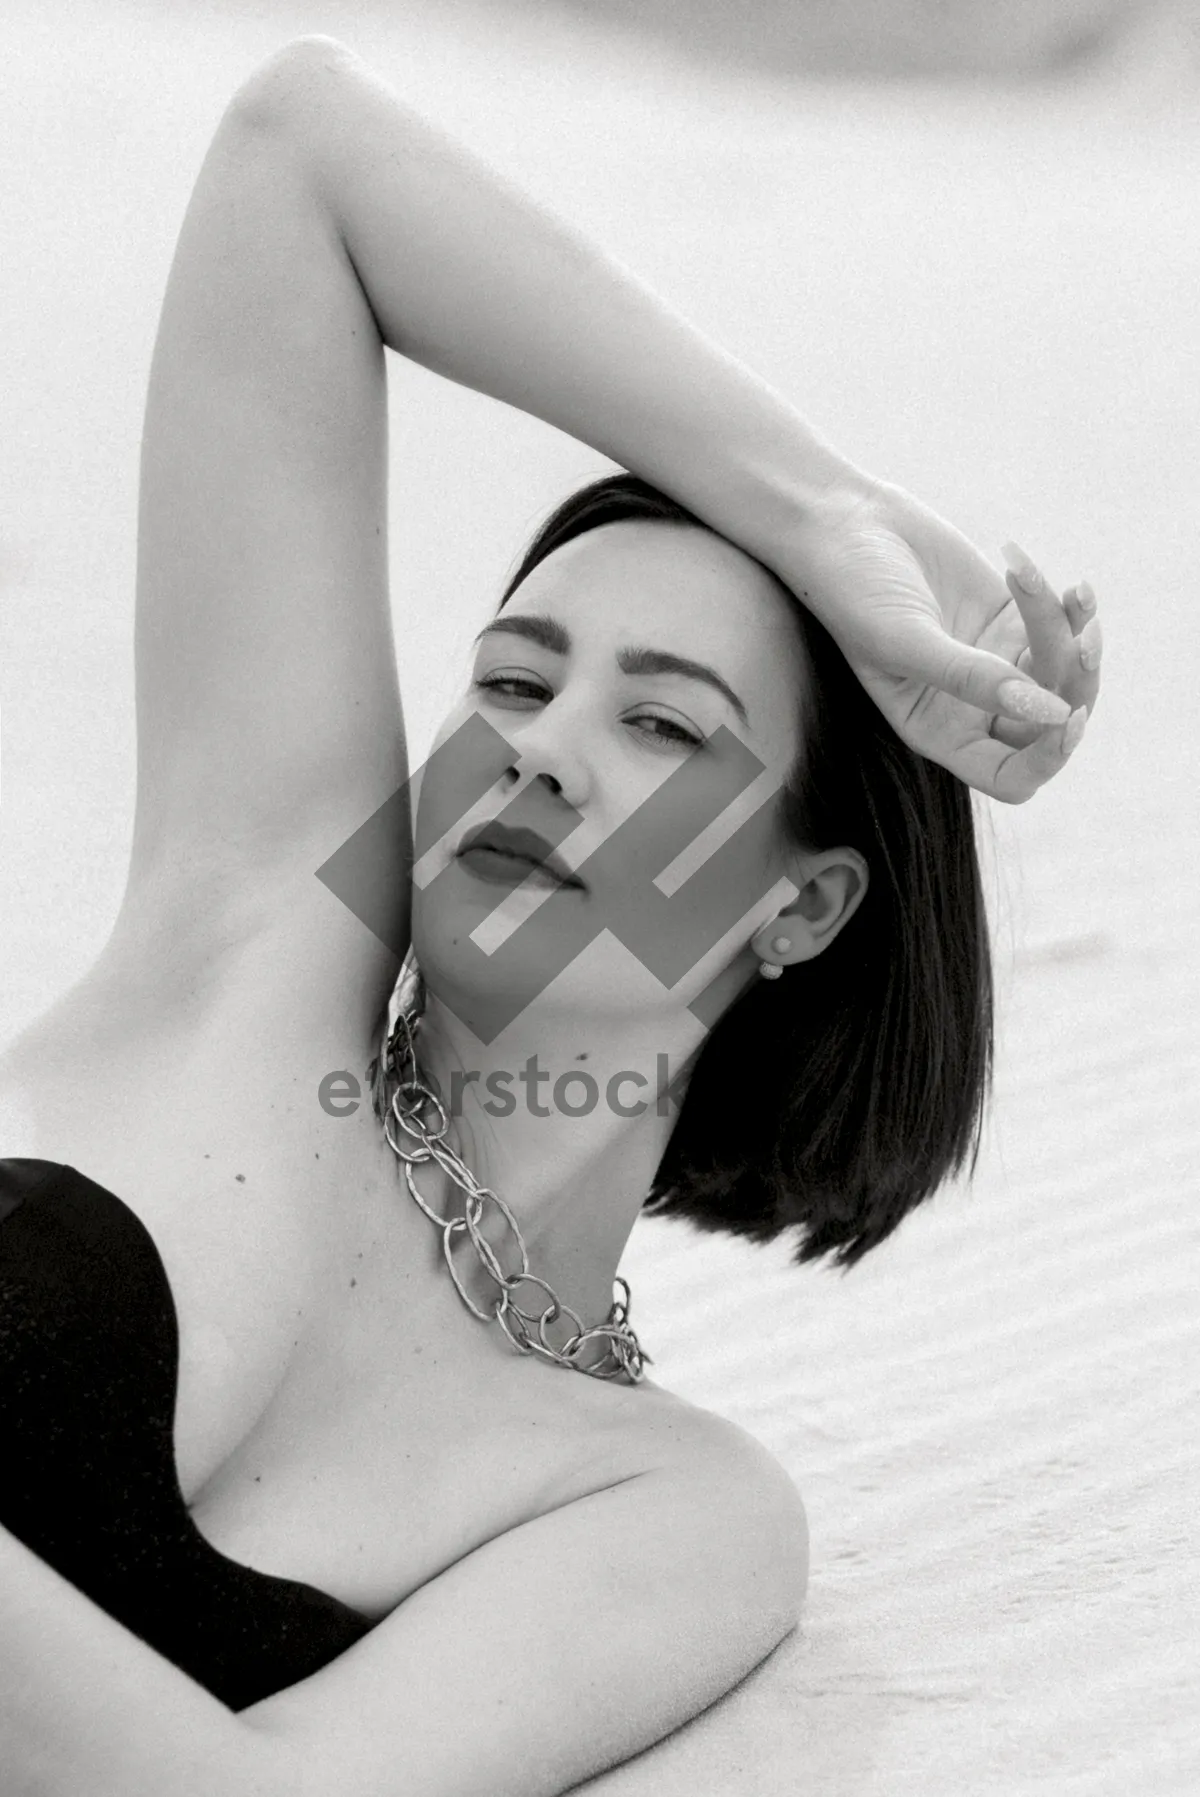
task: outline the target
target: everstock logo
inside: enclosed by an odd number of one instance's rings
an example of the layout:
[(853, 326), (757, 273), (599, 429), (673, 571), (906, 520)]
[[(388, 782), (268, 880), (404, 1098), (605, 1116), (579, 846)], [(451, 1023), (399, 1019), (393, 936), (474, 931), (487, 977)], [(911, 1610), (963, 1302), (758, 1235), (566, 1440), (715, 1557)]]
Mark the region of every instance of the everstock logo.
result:
[[(587, 890), (565, 886), (549, 891), (541, 904), (488, 953), (469, 936), (460, 943), (463, 989), (473, 991), (469, 1013), (459, 1019), (487, 1045), (606, 929), (670, 990), (776, 888), (786, 888), (783, 903), (797, 894), (790, 880), (764, 879), (760, 816), (778, 794), (778, 781), (736, 806), (766, 772), (764, 764), (723, 724), (709, 740), (710, 755), (694, 751), (575, 869)], [(405, 952), (396, 905), (397, 845), (407, 842), (414, 784), (420, 776), (411, 861), (399, 869), (406, 880), (428, 851), (453, 831), (518, 758), (519, 750), (475, 712), (316, 871), (316, 877), (401, 960)], [(583, 821), (580, 812), (560, 801), (555, 828), (548, 830), (544, 794), (537, 794), (537, 822), (528, 782), (495, 819), (509, 827), (533, 826), (557, 848)], [(452, 862), (422, 888), (423, 903), (432, 905), (461, 873)], [(708, 1029), (719, 1011), (712, 982), (688, 1007)], [(694, 863), (677, 884), (663, 878), (681, 858)], [(747, 812), (729, 828), (720, 828), (733, 808)]]

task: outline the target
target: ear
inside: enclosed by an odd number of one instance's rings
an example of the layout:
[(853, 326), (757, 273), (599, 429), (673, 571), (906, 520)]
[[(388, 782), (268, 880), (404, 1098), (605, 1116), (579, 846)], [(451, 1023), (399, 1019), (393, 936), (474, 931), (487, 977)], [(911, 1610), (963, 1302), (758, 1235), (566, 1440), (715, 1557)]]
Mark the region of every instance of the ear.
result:
[(749, 945), (760, 960), (784, 967), (816, 957), (831, 943), (865, 897), (869, 876), (865, 858), (854, 848), (841, 847), (803, 856), (790, 875), (799, 889), (796, 897), (778, 912), (773, 920), (757, 929)]

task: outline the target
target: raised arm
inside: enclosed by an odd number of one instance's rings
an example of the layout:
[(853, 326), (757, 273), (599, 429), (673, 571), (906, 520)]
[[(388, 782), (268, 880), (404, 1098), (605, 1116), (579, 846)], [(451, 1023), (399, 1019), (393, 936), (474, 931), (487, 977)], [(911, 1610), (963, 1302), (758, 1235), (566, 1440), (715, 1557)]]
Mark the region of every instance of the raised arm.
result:
[[(388, 588), (385, 345), (439, 373), (534, 414), (670, 488), (708, 520), (753, 548), (779, 540), (796, 511), (851, 472), (768, 386), (702, 336), (617, 262), (417, 115), (353, 54), (328, 37), (290, 42), (247, 78), (222, 117), (192, 193), (168, 281), (150, 375), (142, 448), (136, 634), (138, 800), (129, 883), (111, 948), (123, 995), (141, 983), (153, 1007), (178, 986), (181, 960), (210, 965), (214, 947), (263, 917), (311, 934), (301, 956), (341, 1007), (352, 989), (375, 994), (385, 971), (362, 960), (382, 950), (358, 928), (335, 947), (328, 902), (312, 871), (402, 786), (407, 770)], [(380, 872), (399, 909), (407, 905), (401, 844), (394, 869)]]
[(376, 72), (334, 39), (313, 36), (290, 43), (249, 83), (242, 102), (287, 127), (349, 253), (384, 340), (393, 350), (444, 376), (545, 420), (673, 493), (711, 524), (755, 552), (774, 552), (792, 520), (829, 487), (865, 476), (834, 451), (775, 390), (692, 326), (618, 260), (416, 112)]
[[(561, 428), (662, 487), (761, 560), (810, 603), (905, 740), (998, 797), (1024, 797), (1062, 762), (1058, 741), (1016, 754), (1021, 729), (1001, 743), (988, 736), (989, 715), (1005, 711), (1004, 681), (1037, 696), (1046, 723), (1094, 697), (1094, 681), (1040, 694), (1032, 679), (1059, 687), (1072, 638), (1061, 605), (1046, 606), (1039, 640), (1060, 642), (1054, 668), (1015, 666), (1027, 640), (1022, 605), (964, 539), (905, 494), (862, 473), (819, 438), (792, 404), (697, 330), (611, 256), (422, 118), (352, 53), (328, 37), (305, 37), (287, 45), (250, 76), (226, 110), (195, 187), (168, 282), (147, 399), (140, 492), (137, 621), (138, 792), (131, 874), (116, 934), (123, 970), (165, 967), (173, 987), (181, 941), (211, 954), (212, 924), (248, 902), (313, 920), (332, 992), (376, 992), (383, 971), (335, 963), (312, 869), (399, 789), (407, 772), (387, 583), (386, 401), (383, 346)], [(400, 848), (390, 890), (405, 905)], [(956, 699), (930, 705), (924, 682)]]
[[(264, 112), (285, 124), (354, 264), (385, 342), (430, 369), (544, 419), (654, 482), (775, 571), (831, 631), (868, 691), (902, 738), (970, 783), (1004, 800), (1024, 799), (1063, 765), (1096, 698), (1099, 674), (1079, 653), (1099, 646), (1095, 619), (1083, 644), (1088, 595), (1060, 601), (1042, 578), (1031, 591), (1005, 581), (959, 532), (903, 489), (866, 474), (823, 440), (792, 403), (691, 325), (623, 265), (414, 112), (368, 67), (333, 39), (312, 36), (291, 44), (260, 73)], [(1045, 730), (1075, 715), (1071, 733)], [(819, 320), (799, 319), (801, 330), (819, 330)]]

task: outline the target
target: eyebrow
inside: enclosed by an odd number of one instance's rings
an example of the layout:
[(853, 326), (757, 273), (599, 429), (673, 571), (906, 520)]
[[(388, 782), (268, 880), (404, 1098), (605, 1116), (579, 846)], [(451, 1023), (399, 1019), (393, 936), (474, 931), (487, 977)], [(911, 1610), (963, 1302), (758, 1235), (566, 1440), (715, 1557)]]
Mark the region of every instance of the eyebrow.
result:
[[(660, 649), (643, 646), (624, 646), (617, 650), (617, 665), (623, 673), (634, 676), (677, 675), (705, 683), (721, 693), (732, 706), (744, 725), (749, 728), (749, 717), (742, 700), (716, 670), (706, 664)], [(563, 655), (569, 654), (572, 640), (568, 631), (559, 621), (542, 614), (515, 614), (496, 618), (482, 629), (473, 641), (477, 644), (490, 635), (511, 634), (533, 642), (552, 653)]]

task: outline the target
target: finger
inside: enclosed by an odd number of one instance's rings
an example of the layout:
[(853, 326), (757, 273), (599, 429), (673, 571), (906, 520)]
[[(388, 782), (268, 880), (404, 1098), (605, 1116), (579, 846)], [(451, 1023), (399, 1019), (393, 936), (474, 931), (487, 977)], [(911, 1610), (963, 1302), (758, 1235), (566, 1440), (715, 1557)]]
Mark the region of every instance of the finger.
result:
[(1002, 606), (977, 638), (976, 645), (999, 655), (1015, 665), (1019, 665), (1019, 658), (1028, 647), (1027, 631), (1018, 607), (1005, 587)]
[(1073, 634), (1065, 609), (1043, 574), (1023, 551), (1014, 543), (1006, 543), (1001, 551), (1010, 565), (1005, 582), (1021, 614), (1032, 655), (1032, 666), (1044, 679), (1061, 665)]
[(1081, 666), (1087, 671), (1098, 673), (1102, 657), (1103, 639), (1099, 616), (1092, 615), (1085, 624), (1078, 637), (1078, 647)]
[(1085, 580), (1066, 590), (1063, 595), (1063, 605), (1074, 636), (1078, 637), (1096, 610), (1096, 602), (1094, 592)]
[[(1033, 741), (1045, 726), (1018, 721), (998, 714), (989, 722), (988, 734), (994, 739), (1013, 747), (1024, 748)], [(1027, 646), (1017, 657), (1015, 664), (1020, 672), (1028, 673), (1030, 669), (1031, 653)]]
[(998, 714), (989, 723), (988, 734), (994, 739), (1012, 747), (1023, 749), (1033, 742), (1045, 727), (1041, 725), (1022, 723)]
[(1022, 749), (1013, 751), (997, 770), (995, 793), (1004, 802), (1023, 803), (1043, 785), (1061, 771), (1082, 740), (1088, 714), (1085, 708), (1078, 707), (1065, 727), (1048, 729), (1033, 743)]
[(954, 640), (931, 618), (908, 617), (895, 625), (888, 647), (888, 672), (910, 677), (923, 686), (931, 686), (993, 717), (997, 713), (1027, 724), (1065, 724), (1072, 711), (1068, 702), (1016, 669), (1012, 663), (986, 649), (973, 649)]
[[(1059, 695), (1075, 709), (1086, 708), (1089, 719), (1093, 714), (1099, 691), (1100, 681), (1099, 664), (1088, 668), (1079, 657), (1080, 638), (1072, 639), (1068, 668), (1070, 672), (1058, 681)], [(1010, 746), (1022, 749), (1031, 745), (1044, 726), (1019, 722), (998, 714), (989, 723), (989, 736)], [(1027, 669), (1030, 659), (1028, 650), (1018, 656), (1017, 667)], [(1098, 639), (1090, 634), (1086, 639), (1089, 644)]]
[[(1066, 671), (1054, 683), (1060, 696), (1066, 699), (1072, 708), (1086, 707), (1090, 718), (1098, 695), (1100, 682), (1100, 663), (1103, 647), (1100, 622), (1094, 611), (1095, 599), (1085, 582), (1081, 589), (1088, 594), (1088, 601), (1079, 603), (1080, 588), (1068, 589), (1063, 598), (1063, 605), (1069, 621), (1072, 615), (1083, 616), (1082, 633), (1072, 637), (1064, 653), (1062, 665)], [(995, 738), (1013, 746), (1022, 748), (1031, 744), (1039, 727), (998, 716), (992, 720), (989, 733)], [(1015, 665), (1020, 672), (1032, 674), (1032, 653), (1025, 647), (1016, 658)]]
[(1094, 615), (1089, 618), (1080, 634), (1070, 639), (1058, 676), (1053, 682), (1056, 691), (1075, 709), (1085, 705), (1091, 716), (1099, 693), (1101, 676), (1100, 669), (1103, 645), (1099, 618)]
[(1081, 707), (1072, 716), (1070, 726), (1048, 728), (1032, 743), (1022, 748), (1009, 747), (988, 737), (976, 739), (961, 747), (946, 765), (962, 780), (1002, 802), (1014, 804), (1024, 803), (1043, 785), (1061, 771), (1081, 740), (1087, 712)]
[[(1084, 705), (1090, 714), (1099, 690), (1099, 666), (1102, 646), (1094, 592), (1087, 582), (1079, 582), (1060, 602), (1045, 577), (1018, 544), (1010, 542), (1002, 546), (1002, 554), (1010, 566), (1006, 584), (1022, 615), (1030, 643), (1029, 672), (1067, 701), (1073, 711)], [(1074, 621), (1080, 621), (1079, 635), (1075, 634)]]

